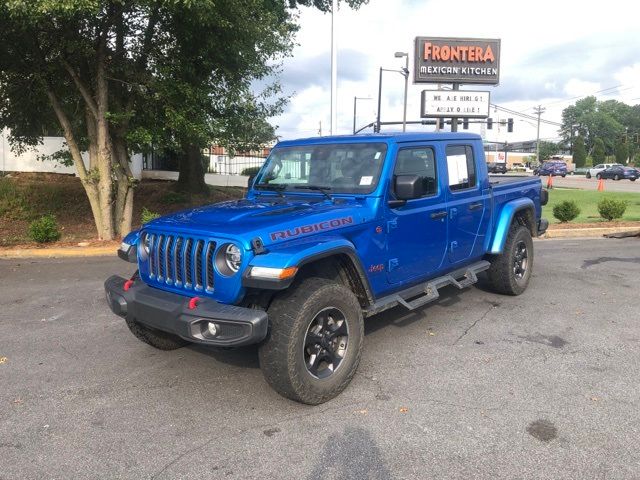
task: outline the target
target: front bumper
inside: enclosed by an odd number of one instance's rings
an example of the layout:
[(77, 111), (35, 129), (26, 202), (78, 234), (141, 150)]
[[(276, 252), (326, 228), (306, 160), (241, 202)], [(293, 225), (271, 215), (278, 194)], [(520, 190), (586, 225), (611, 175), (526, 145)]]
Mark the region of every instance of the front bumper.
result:
[[(201, 298), (193, 309), (189, 308), (190, 298), (150, 287), (138, 279), (125, 291), (124, 286), (127, 280), (118, 276), (112, 276), (105, 281), (105, 287), (107, 302), (114, 313), (129, 320), (134, 320), (148, 327), (174, 334), (191, 342), (219, 346), (239, 346), (257, 343), (266, 338), (268, 323), (267, 313), (261, 310), (222, 304), (211, 299)], [(218, 332), (215, 336), (211, 335), (207, 327), (210, 321), (216, 324)]]

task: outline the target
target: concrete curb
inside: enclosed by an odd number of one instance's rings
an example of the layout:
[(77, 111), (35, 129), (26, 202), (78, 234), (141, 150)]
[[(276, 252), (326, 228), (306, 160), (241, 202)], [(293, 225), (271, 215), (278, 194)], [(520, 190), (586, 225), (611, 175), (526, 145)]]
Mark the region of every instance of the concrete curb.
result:
[(638, 227), (630, 226), (622, 226), (618, 227), (596, 227), (586, 228), (564, 229), (548, 229), (543, 238), (558, 238), (601, 237), (606, 234), (639, 230)]
[(116, 256), (117, 247), (112, 245), (108, 246), (88, 247), (60, 247), (36, 249), (22, 249), (0, 250), (0, 258), (49, 258), (72, 257), (85, 257), (108, 256)]
[[(117, 249), (117, 245), (110, 245), (106, 246), (82, 247), (27, 248), (25, 249), (16, 249), (0, 250), (0, 258), (47, 258), (80, 257), (115, 256)], [(606, 234), (624, 232), (638, 230), (638, 227), (630, 226), (622, 226), (618, 227), (598, 227), (566, 229), (556, 229), (550, 228), (541, 239), (564, 238), (599, 238)]]

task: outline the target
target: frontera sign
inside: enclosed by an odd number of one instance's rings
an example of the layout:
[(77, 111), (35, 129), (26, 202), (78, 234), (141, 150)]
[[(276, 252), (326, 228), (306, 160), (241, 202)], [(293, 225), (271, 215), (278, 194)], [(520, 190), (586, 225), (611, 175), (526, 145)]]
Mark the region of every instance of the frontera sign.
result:
[(415, 56), (414, 83), (443, 83), (484, 84), (495, 85), (499, 83), (500, 39), (478, 39), (427, 37), (415, 37)]

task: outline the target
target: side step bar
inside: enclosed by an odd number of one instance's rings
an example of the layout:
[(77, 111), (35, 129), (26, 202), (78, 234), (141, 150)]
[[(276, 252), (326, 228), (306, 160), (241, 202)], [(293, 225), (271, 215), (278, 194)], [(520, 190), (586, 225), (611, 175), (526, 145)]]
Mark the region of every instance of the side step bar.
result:
[(477, 274), (490, 268), (490, 262), (483, 260), (462, 269), (457, 270), (443, 276), (435, 278), (423, 283), (378, 299), (370, 308), (365, 311), (365, 316), (370, 316), (396, 306), (401, 305), (410, 310), (414, 310), (438, 299), (440, 295), (439, 289), (449, 285), (452, 285), (459, 289), (463, 289), (477, 282)]

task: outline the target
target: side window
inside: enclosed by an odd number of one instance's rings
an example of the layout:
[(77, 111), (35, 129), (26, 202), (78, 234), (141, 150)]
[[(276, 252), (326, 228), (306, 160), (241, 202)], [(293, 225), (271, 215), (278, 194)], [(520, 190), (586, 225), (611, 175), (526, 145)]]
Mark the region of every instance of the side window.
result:
[(593, 168), (603, 168), (605, 167), (601, 164), (597, 165)]
[(450, 145), (446, 147), (447, 166), (449, 181), (449, 187), (451, 191), (461, 190), (475, 187), (477, 178), (473, 152), (472, 147), (467, 145)]
[(402, 149), (398, 152), (394, 172), (394, 177), (400, 175), (417, 175), (421, 177), (424, 189), (424, 193), (423, 197), (435, 195), (437, 192), (436, 162), (433, 148), (420, 147), (418, 148), (408, 148)]

